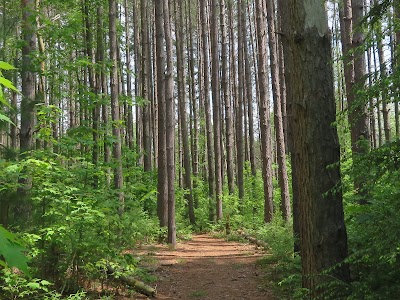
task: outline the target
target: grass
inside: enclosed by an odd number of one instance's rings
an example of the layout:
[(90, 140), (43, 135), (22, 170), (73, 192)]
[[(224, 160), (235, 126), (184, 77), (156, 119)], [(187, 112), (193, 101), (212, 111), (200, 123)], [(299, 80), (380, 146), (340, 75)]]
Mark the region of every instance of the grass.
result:
[(189, 296), (192, 298), (198, 298), (203, 297), (207, 295), (207, 292), (205, 291), (200, 290), (196, 290), (196, 291), (191, 292)]

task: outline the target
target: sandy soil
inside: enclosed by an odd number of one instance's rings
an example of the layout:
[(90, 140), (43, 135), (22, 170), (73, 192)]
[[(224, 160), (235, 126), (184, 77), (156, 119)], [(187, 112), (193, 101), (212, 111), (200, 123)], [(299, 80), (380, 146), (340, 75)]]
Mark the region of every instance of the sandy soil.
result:
[[(176, 250), (171, 250), (165, 245), (152, 246), (144, 250), (144, 254), (152, 258), (152, 267), (158, 279), (156, 284), (157, 292), (157, 299), (177, 299), (188, 300), (192, 299), (213, 300), (225, 299), (236, 300), (248, 299), (255, 300), (261, 299), (266, 300), (273, 300), (272, 294), (261, 287), (262, 273), (256, 262), (263, 254), (252, 245), (235, 242), (230, 242), (207, 235), (195, 235), (191, 241), (178, 243)], [(135, 299), (148, 299), (142, 295)]]

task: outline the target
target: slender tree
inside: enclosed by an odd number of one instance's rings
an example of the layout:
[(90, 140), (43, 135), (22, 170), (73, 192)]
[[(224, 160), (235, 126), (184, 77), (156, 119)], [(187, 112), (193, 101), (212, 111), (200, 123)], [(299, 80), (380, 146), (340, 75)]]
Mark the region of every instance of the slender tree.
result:
[(182, 136), (183, 156), (183, 165), (184, 169), (183, 180), (183, 187), (187, 190), (185, 194), (185, 199), (187, 200), (190, 223), (195, 224), (194, 204), (193, 200), (191, 172), (190, 151), (186, 108), (186, 85), (185, 87), (186, 79), (184, 65), (184, 42), (185, 38), (183, 24), (184, 26), (183, 17), (183, 4), (176, 0), (177, 10), (177, 19), (176, 23), (177, 33), (177, 51), (178, 85), (179, 118), (180, 118)]
[(156, 29), (156, 63), (157, 85), (157, 94), (156, 98), (158, 103), (158, 163), (157, 208), (158, 215), (161, 227), (168, 227), (168, 177), (167, 168), (166, 145), (166, 114), (165, 91), (165, 52), (164, 41), (165, 37), (164, 30), (164, 19), (163, 0), (155, 0), (155, 21)]
[(176, 246), (176, 235), (175, 212), (175, 190), (174, 186), (175, 180), (175, 160), (174, 156), (175, 132), (175, 108), (173, 95), (174, 91), (173, 74), (172, 40), (169, 4), (168, 0), (164, 0), (164, 23), (166, 46), (166, 65), (165, 88), (166, 114), (166, 152), (167, 164), (168, 186), (168, 237), (167, 241), (174, 247)]
[(33, 137), (34, 125), (35, 97), (36, 75), (34, 71), (33, 60), (33, 53), (36, 49), (35, 19), (34, 15), (35, 9), (35, 0), (21, 0), (22, 18), (22, 23), (21, 28), (23, 41), (22, 54), (21, 77), (21, 90), (22, 94), (21, 109), (20, 148), (22, 152), (29, 150), (33, 147)]
[(210, 220), (214, 220), (214, 206), (212, 201), (214, 193), (214, 186), (215, 179), (213, 157), (213, 142), (211, 118), (210, 95), (209, 96), (210, 88), (210, 81), (209, 70), (210, 66), (209, 51), (209, 32), (208, 17), (206, 9), (207, 9), (207, 4), (199, 0), (200, 11), (202, 39), (202, 61), (203, 89), (203, 97), (205, 113), (206, 133), (207, 158), (208, 176), (208, 189), (210, 205), (209, 206), (209, 214)]
[(256, 22), (257, 30), (258, 52), (258, 76), (260, 97), (259, 112), (260, 121), (261, 141), (262, 170), (264, 182), (264, 218), (265, 222), (271, 222), (273, 215), (273, 189), (272, 180), (271, 137), (269, 119), (269, 105), (268, 82), (267, 64), (266, 37), (266, 15), (265, 6), (262, 0), (258, 0), (256, 3)]
[(112, 65), (110, 77), (111, 107), (111, 114), (113, 123), (112, 130), (115, 140), (113, 143), (113, 157), (115, 161), (114, 174), (114, 188), (118, 191), (119, 199), (119, 214), (121, 215), (124, 210), (124, 194), (122, 190), (124, 185), (123, 177), (122, 162), (121, 135), (119, 124), (120, 116), (119, 105), (118, 101), (119, 97), (118, 82), (118, 70), (117, 47), (117, 4), (116, 0), (109, 0), (109, 29), (110, 51), (110, 59), (113, 65)]
[(233, 127), (232, 120), (233, 116), (230, 95), (230, 85), (228, 69), (228, 44), (226, 18), (226, 9), (225, 0), (220, 0), (220, 23), (221, 31), (221, 64), (222, 62), (221, 71), (221, 87), (224, 107), (225, 109), (225, 129), (226, 151), (227, 176), (228, 182), (228, 189), (230, 194), (234, 194), (234, 158), (233, 160), (234, 153), (233, 148), (234, 144)]
[(290, 220), (291, 211), (290, 202), (290, 194), (286, 163), (286, 150), (284, 137), (284, 133), (282, 113), (280, 85), (280, 72), (278, 60), (278, 46), (276, 37), (275, 22), (275, 6), (273, 1), (267, 2), (267, 18), (269, 43), (270, 62), (271, 70), (272, 90), (274, 102), (274, 112), (275, 120), (274, 118), (276, 140), (278, 169), (278, 179), (281, 192), (281, 211), (284, 218), (287, 222)]
[(222, 166), (221, 135), (220, 108), (220, 71), (219, 62), (218, 39), (218, 9), (217, 0), (212, 0), (211, 13), (211, 29), (211, 44), (212, 66), (212, 78), (211, 83), (212, 87), (213, 109), (214, 146), (215, 170), (215, 184), (216, 210), (216, 214), (217, 220), (222, 219)]

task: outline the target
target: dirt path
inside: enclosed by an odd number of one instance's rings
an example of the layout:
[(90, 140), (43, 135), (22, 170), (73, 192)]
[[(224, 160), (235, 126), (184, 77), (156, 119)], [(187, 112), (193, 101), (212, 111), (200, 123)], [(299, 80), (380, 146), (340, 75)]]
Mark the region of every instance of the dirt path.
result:
[[(157, 286), (157, 299), (179, 299), (188, 300), (192, 299), (213, 300), (227, 299), (232, 300), (256, 300), (260, 299), (267, 300), (273, 300), (271, 293), (261, 288), (262, 272), (256, 265), (256, 261), (262, 256), (261, 252), (256, 250), (255, 246), (236, 242), (230, 242), (205, 235), (195, 235), (192, 240), (178, 244), (175, 251), (170, 250), (165, 246), (158, 246), (146, 250), (150, 256), (154, 257), (153, 268), (158, 279)], [(147, 299), (145, 297), (136, 299)]]

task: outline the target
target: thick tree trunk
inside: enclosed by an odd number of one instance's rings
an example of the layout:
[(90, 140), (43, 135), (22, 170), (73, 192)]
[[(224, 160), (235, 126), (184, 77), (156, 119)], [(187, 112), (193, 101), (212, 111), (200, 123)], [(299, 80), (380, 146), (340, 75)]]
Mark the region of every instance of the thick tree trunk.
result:
[(347, 238), (343, 212), (342, 196), (341, 191), (336, 188), (340, 185), (340, 150), (336, 128), (331, 125), (335, 120), (335, 107), (330, 35), (325, 8), (321, 1), (302, 1), (284, 0), (282, 6), (284, 10), (285, 62), (291, 72), (287, 74), (288, 104), (292, 107), (289, 121), (292, 149), (292, 167), (298, 183), (297, 200), (299, 212), (300, 240), (303, 280), (303, 287), (310, 289), (310, 298), (315, 300), (321, 292), (318, 288), (321, 283), (328, 284), (337, 280), (347, 283), (350, 279), (348, 265), (342, 263), (347, 255)]

